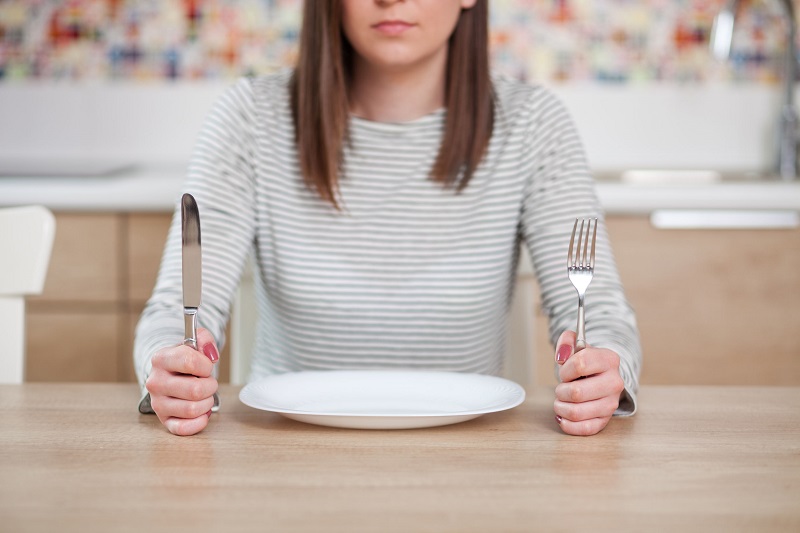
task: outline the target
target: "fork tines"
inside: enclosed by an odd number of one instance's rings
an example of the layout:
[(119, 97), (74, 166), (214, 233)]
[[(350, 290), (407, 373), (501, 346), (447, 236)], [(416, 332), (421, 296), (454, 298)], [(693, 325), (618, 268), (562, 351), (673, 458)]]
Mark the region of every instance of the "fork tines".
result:
[[(589, 269), (593, 270), (595, 265), (595, 252), (597, 229), (597, 218), (591, 219), (580, 219), (576, 218), (573, 228), (570, 240), (568, 258), (568, 268)], [(590, 233), (592, 234), (591, 243), (591, 250), (589, 250), (589, 237)], [(576, 233), (577, 235), (577, 250), (575, 247)], [(580, 221), (580, 228), (577, 227)]]

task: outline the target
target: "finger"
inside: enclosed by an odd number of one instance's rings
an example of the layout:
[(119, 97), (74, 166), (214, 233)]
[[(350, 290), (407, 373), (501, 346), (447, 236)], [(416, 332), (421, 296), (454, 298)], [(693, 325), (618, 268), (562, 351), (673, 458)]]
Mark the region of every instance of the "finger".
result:
[(569, 382), (575, 380), (580, 377), (590, 376), (614, 369), (618, 369), (619, 365), (619, 356), (614, 352), (607, 349), (587, 347), (586, 349), (572, 355), (567, 362), (562, 365), (559, 369), (559, 377), (562, 382)]
[(618, 407), (619, 403), (619, 397), (610, 396), (588, 402), (576, 403), (563, 402), (557, 399), (554, 402), (554, 411), (556, 415), (560, 416), (564, 419), (574, 422), (578, 422), (595, 418), (603, 418), (612, 416)]
[(602, 418), (596, 418), (575, 422), (565, 419), (557, 420), (562, 430), (567, 434), (579, 436), (589, 436), (599, 433), (608, 423), (611, 419), (611, 417), (604, 417)]
[(218, 348), (212, 334), (205, 328), (198, 328), (197, 333), (197, 342), (199, 351), (206, 355), (206, 356), (212, 363), (216, 363), (220, 358)]
[(563, 365), (571, 357), (574, 352), (574, 347), (576, 340), (576, 332), (569, 330), (565, 330), (560, 336), (556, 344), (557, 347), (555, 355), (556, 364)]
[(188, 346), (181, 345), (160, 350), (153, 356), (152, 361), (153, 369), (157, 368), (172, 373), (186, 374), (203, 378), (211, 376), (213, 369), (213, 363), (204, 355)]
[(210, 417), (210, 412), (193, 419), (184, 419), (171, 417), (161, 421), (167, 429), (173, 434), (180, 436), (188, 436), (196, 434), (203, 430), (208, 424)]
[(180, 399), (194, 401), (200, 401), (212, 396), (218, 390), (218, 384), (216, 379), (212, 377), (202, 378), (193, 376), (167, 373), (162, 371), (156, 376), (151, 375), (147, 383), (147, 387), (152, 396), (167, 396)]
[(203, 400), (197, 401), (190, 401), (172, 397), (164, 396), (151, 396), (151, 405), (161, 420), (165, 420), (171, 417), (186, 419), (192, 419), (197, 418), (211, 410), (214, 404), (214, 400), (213, 395)]
[(558, 384), (555, 389), (555, 398), (561, 401), (572, 403), (580, 403), (600, 399), (609, 396), (616, 396), (618, 398), (624, 387), (622, 379), (618, 372), (614, 371), (608, 371), (587, 378)]

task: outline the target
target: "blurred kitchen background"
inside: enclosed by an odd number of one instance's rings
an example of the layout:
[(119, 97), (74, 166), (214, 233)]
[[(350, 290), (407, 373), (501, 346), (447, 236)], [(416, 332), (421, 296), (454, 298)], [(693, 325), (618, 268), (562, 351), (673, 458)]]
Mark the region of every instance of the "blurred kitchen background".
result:
[[(515, 78), (551, 87), (566, 103), (578, 123), (606, 210), (623, 279), (639, 316), (645, 348), (644, 383), (800, 384), (800, 364), (788, 348), (788, 332), (800, 330), (800, 319), (790, 298), (800, 295), (799, 184), (773, 177), (785, 53), (789, 24), (780, 0), (751, 0), (738, 11), (730, 60), (718, 61), (708, 50), (713, 19), (728, 0), (490, 0), (493, 68)], [(212, 101), (239, 76), (269, 73), (294, 63), (300, 20), (301, 0), (0, 0), (0, 207), (38, 202), (57, 212), (58, 232), (44, 295), (28, 300), (28, 380), (131, 380), (131, 332), (152, 287), (165, 233), (195, 136)], [(511, 348), (525, 356), (509, 359), (509, 374), (522, 383), (552, 383), (551, 352), (541, 321), (534, 332), (527, 327), (537, 310), (538, 296), (529, 265), (522, 265)], [(233, 322), (234, 351), (247, 352), (247, 326)], [(225, 357), (224, 375), (239, 381), (247, 370)], [(252, 313), (245, 298), (238, 316)], [(526, 355), (536, 351), (535, 365)]]
[[(301, 0), (4, 0), (0, 6), (0, 79), (7, 83), (22, 80), (67, 81), (106, 80), (146, 81), (231, 79), (244, 74), (263, 74), (294, 63), (300, 19)], [(706, 46), (713, 18), (723, 4), (722, 0), (491, 0), (492, 48), (495, 68), (515, 77), (540, 82), (586, 82), (631, 83), (657, 81), (699, 82), (736, 80), (774, 83), (777, 77), (776, 64), (785, 45), (780, 28), (784, 24), (778, 2), (755, 1), (742, 13), (737, 30), (733, 62), (723, 66), (710, 59)]]
[[(204, 112), (214, 97), (238, 76), (264, 74), (294, 63), (300, 19), (301, 0), (2, 0), (0, 10), (0, 158), (66, 158), (83, 160), (100, 159), (107, 164), (184, 161)], [(712, 167), (738, 170), (766, 168), (773, 157), (772, 127), (777, 107), (787, 24), (779, 0), (747, 1), (737, 20), (731, 61), (716, 61), (707, 50), (713, 18), (725, 1), (712, 0), (491, 0), (492, 50), (495, 69), (519, 79), (554, 86), (572, 110), (582, 130), (593, 167), (603, 170), (633, 166)]]

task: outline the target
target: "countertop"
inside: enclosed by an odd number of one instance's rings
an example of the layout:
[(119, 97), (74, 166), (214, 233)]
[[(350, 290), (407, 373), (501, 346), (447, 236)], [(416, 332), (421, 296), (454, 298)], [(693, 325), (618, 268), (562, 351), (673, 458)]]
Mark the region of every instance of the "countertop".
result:
[[(174, 210), (187, 169), (178, 163), (149, 166), (137, 166), (111, 176), (35, 177), (0, 177), (0, 207), (34, 204), (41, 204), (55, 211), (96, 211), (165, 212)], [(716, 209), (783, 210), (800, 211), (800, 181), (790, 183), (773, 180), (724, 179), (717, 183), (688, 183), (684, 180), (672, 183), (666, 181), (659, 183), (626, 183), (617, 178), (619, 174), (599, 172), (597, 184), (598, 195), (607, 213), (614, 214), (648, 214), (657, 209)]]
[(595, 437), (569, 437), (560, 431), (552, 415), (552, 388), (532, 389), (522, 406), (455, 425), (415, 430), (346, 430), (308, 425), (244, 406), (238, 400), (239, 387), (221, 385), (222, 407), (203, 432), (190, 438), (169, 435), (155, 416), (136, 413), (139, 390), (135, 384), (30, 384), (0, 386), (0, 513), (5, 531), (348, 531), (583, 531), (799, 531), (800, 523), (800, 388), (760, 387), (641, 387), (639, 411), (635, 417), (615, 419)]
[(118, 211), (141, 212), (172, 212), (177, 204), (186, 171), (186, 167), (178, 164), (164, 164), (149, 166), (138, 165), (108, 176), (90, 176), (48, 177), (40, 176), (14, 177), (0, 177), (0, 206), (14, 206), (36, 204), (43, 205), (54, 211), (114, 212)]

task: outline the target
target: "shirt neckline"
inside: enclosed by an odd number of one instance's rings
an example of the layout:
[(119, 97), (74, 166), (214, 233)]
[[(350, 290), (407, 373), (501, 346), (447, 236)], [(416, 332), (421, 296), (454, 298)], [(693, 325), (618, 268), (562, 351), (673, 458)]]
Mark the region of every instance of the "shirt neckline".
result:
[(397, 122), (388, 122), (376, 121), (350, 114), (350, 120), (351, 126), (357, 129), (381, 133), (401, 134), (414, 132), (427, 129), (431, 126), (441, 124), (446, 112), (446, 108), (442, 107), (432, 112), (415, 119), (409, 121)]

